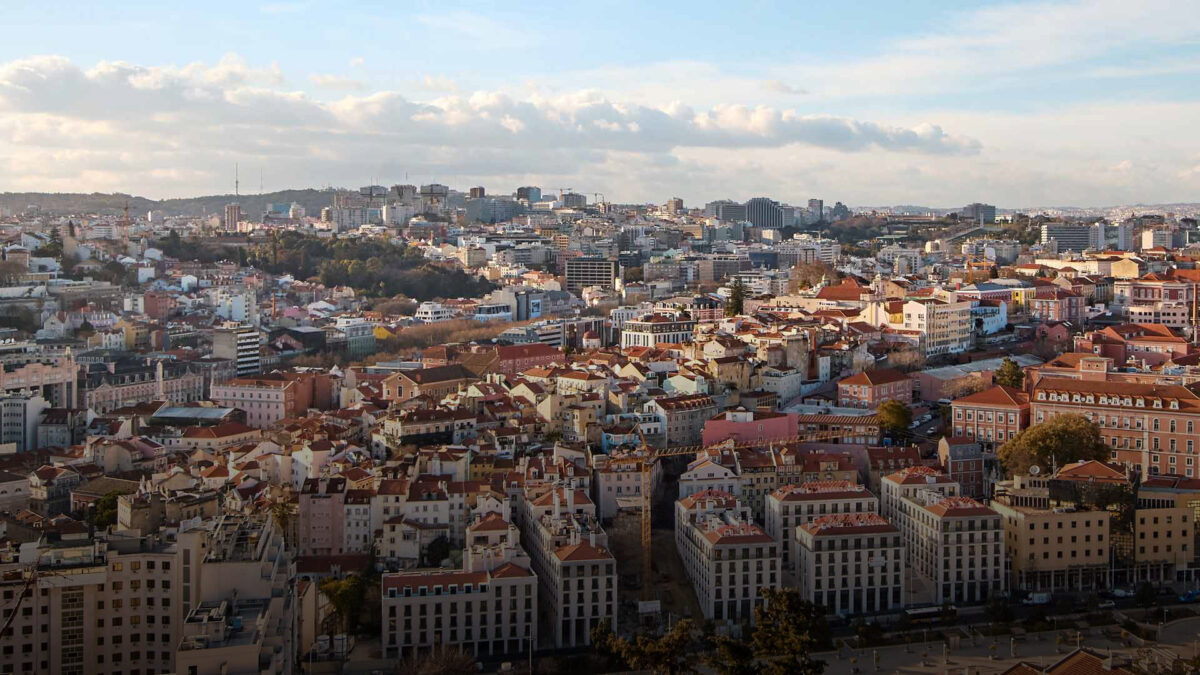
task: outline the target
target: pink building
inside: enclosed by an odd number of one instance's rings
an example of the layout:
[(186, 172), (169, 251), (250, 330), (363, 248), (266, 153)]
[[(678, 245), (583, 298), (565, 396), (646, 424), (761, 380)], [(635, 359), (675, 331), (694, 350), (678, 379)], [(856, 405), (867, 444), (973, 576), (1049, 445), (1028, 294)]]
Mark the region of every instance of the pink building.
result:
[(708, 420), (704, 425), (702, 436), (702, 443), (707, 446), (732, 438), (738, 443), (745, 443), (792, 438), (798, 435), (797, 419), (796, 415), (764, 411), (749, 411), (740, 409), (730, 410)]
[(333, 478), (311, 478), (304, 481), (299, 498), (299, 554), (303, 556), (314, 555), (333, 555), (345, 553), (344, 533), (346, 480), (340, 476)]
[(895, 399), (907, 405), (912, 403), (912, 380), (906, 375), (894, 369), (888, 368), (880, 368), (862, 372), (844, 379), (838, 383), (838, 402), (841, 407), (867, 408), (874, 409), (886, 400)]

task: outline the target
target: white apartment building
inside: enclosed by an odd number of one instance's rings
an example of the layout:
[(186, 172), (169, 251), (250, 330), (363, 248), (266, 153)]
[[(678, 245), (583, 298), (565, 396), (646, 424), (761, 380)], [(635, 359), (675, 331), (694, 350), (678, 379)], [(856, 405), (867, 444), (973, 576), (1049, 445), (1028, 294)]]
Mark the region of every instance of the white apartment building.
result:
[(926, 355), (937, 355), (962, 352), (970, 348), (972, 343), (971, 303), (967, 301), (948, 302), (935, 299), (909, 300), (903, 306), (902, 330), (911, 331), (920, 335), (920, 341)]
[[(0, 673), (59, 673), (80, 675), (96, 673), (127, 672), (132, 668), (153, 672), (175, 672), (175, 652), (180, 618), (176, 585), (176, 549), (152, 537), (126, 537), (118, 535), (93, 539), (83, 524), (68, 520), (53, 532), (46, 532), (39, 541), (22, 544), (19, 563), (0, 567), (0, 598), (6, 618), (14, 613), (8, 633), (0, 641)], [(27, 582), (30, 590), (22, 598)]]
[(880, 492), (881, 496), (880, 514), (894, 523), (899, 513), (901, 499), (915, 495), (919, 490), (928, 489), (935, 490), (946, 496), (958, 496), (961, 492), (961, 486), (947, 475), (934, 468), (925, 466), (912, 466), (881, 478)]
[(696, 321), (689, 319), (681, 319), (661, 314), (652, 314), (626, 321), (621, 330), (621, 347), (653, 347), (661, 343), (678, 344), (692, 342)]
[(414, 320), (423, 323), (431, 323), (449, 321), (456, 317), (454, 310), (440, 303), (434, 302), (422, 302), (418, 307), (414, 315)]
[(781, 544), (784, 569), (795, 570), (796, 556), (794, 549), (796, 538), (796, 528), (826, 515), (879, 513), (879, 499), (864, 486), (850, 481), (813, 481), (780, 487), (767, 496), (765, 502), (765, 528), (768, 535)]
[[(594, 457), (595, 493), (597, 497), (597, 518), (605, 521), (615, 516), (621, 508), (631, 507), (640, 509), (642, 490), (642, 465), (635, 461), (612, 461), (645, 457), (647, 453), (640, 449), (614, 452), (610, 455), (598, 455)], [(652, 485), (656, 485), (661, 475), (661, 462), (652, 462), (649, 480)]]
[(795, 533), (798, 577), (802, 594), (805, 599), (824, 607), (828, 613), (840, 615), (892, 611), (903, 607), (905, 599), (905, 551), (902, 537), (898, 529), (877, 513), (843, 513), (821, 516), (798, 527)]
[(708, 490), (677, 500), (675, 527), (677, 548), (706, 620), (734, 624), (753, 622), (755, 607), (762, 604), (761, 588), (777, 589), (781, 583), (779, 544), (754, 523), (749, 509), (730, 493)]
[(539, 584), (538, 596), (548, 617), (547, 627), (552, 631), (554, 648), (590, 646), (592, 629), (603, 621), (608, 621), (613, 630), (617, 631), (617, 575), (615, 558), (607, 546), (607, 536), (596, 518), (595, 506), (582, 489), (548, 486), (527, 489), (524, 501), (523, 534)]
[(934, 604), (979, 603), (1007, 588), (1004, 534), (1000, 514), (969, 497), (957, 496), (949, 497), (935, 490), (919, 490), (916, 494), (903, 498), (895, 522), (900, 526), (911, 568), (932, 584)]
[(382, 640), (385, 658), (403, 659), (436, 649), (454, 647), (478, 658), (524, 653), (537, 643), (538, 582), (530, 567), (530, 559), (520, 547), (517, 528), (496, 512), (478, 516), (468, 529), (462, 570), (423, 570), (384, 575), (382, 582)]

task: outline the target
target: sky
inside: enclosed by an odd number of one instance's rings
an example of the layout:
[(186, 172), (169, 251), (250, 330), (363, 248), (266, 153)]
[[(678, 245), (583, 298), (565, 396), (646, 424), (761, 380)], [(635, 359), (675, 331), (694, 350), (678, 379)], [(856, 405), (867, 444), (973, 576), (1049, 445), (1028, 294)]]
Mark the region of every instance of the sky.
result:
[(522, 184), (603, 194), (610, 202), (661, 202), (677, 196), (694, 206), (713, 199), (767, 196), (796, 205), (814, 197), (856, 205), (917, 204), (949, 208), (980, 200), (1007, 208), (1200, 201), (1200, 2), (1165, 0), (1070, 2), (711, 2), (695, 1), (551, 3), (247, 1), (82, 3), (51, 0), (5, 7), (0, 54), (0, 191), (122, 192), (157, 198), (231, 193), (237, 164), (243, 192), (292, 188), (434, 182), (507, 194)]

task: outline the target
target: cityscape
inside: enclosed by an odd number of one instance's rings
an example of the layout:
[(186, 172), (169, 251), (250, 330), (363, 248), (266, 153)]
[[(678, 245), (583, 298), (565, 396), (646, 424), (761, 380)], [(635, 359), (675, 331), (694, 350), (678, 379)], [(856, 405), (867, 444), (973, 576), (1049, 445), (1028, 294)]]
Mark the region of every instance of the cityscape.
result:
[[(851, 54), (825, 37), (753, 56), (705, 40), (722, 21), (736, 37), (766, 15), (702, 8), (676, 25), (698, 41), (665, 58), (659, 44), (599, 55), (600, 39), (620, 48), (622, 21), (563, 10), (553, 31), (532, 5), (524, 21), (474, 8), (390, 8), (370, 16), (393, 39), (411, 39), (399, 78), (377, 45), (343, 42), (367, 9), (304, 2), (263, 4), (208, 46), (191, 37), (214, 25), (204, 12), (64, 7), (12, 13), (13, 38), (0, 57), (0, 379), (0, 673), (142, 675), (576, 673), (832, 674), (879, 673), (1200, 673), (1200, 203), (1194, 121), (1195, 67), (1159, 57), (1164, 48), (1191, 56), (1198, 8), (1085, 2), (915, 8), (904, 18), (888, 7), (820, 9), (803, 22), (783, 6), (764, 36), (820, 24), (879, 44)], [(326, 23), (326, 47), (281, 41), (297, 22)], [(1138, 96), (1161, 127), (1130, 121), (1107, 95)], [(629, 35), (646, 38), (663, 10), (636, 7)], [(1088, 108), (1075, 126), (1036, 108), (1048, 88), (1058, 88), (1055, 116)], [(79, 44), (82, 23), (112, 29), (110, 47)], [(547, 35), (574, 21), (583, 44)], [(267, 27), (260, 44), (244, 44), (247, 31)], [(120, 38), (145, 35), (135, 57)], [(219, 51), (239, 33), (243, 52)], [(169, 25), (177, 40), (141, 28)]]

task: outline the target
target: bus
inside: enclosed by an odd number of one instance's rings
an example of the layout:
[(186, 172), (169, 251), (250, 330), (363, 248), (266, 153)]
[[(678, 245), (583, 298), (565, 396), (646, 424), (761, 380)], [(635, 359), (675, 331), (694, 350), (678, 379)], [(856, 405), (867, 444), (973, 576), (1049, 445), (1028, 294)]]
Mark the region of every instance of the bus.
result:
[(943, 621), (952, 622), (957, 619), (957, 609), (953, 606), (939, 607), (941, 606), (931, 606), (927, 607), (904, 609), (903, 614), (913, 625), (926, 624), (935, 624)]

